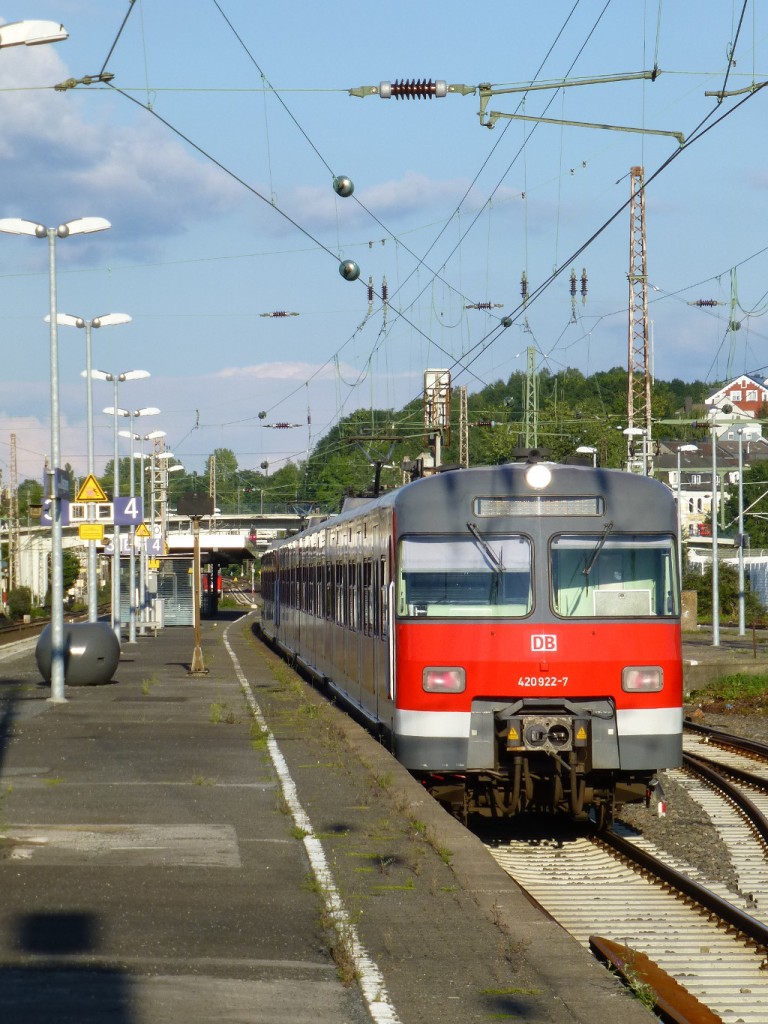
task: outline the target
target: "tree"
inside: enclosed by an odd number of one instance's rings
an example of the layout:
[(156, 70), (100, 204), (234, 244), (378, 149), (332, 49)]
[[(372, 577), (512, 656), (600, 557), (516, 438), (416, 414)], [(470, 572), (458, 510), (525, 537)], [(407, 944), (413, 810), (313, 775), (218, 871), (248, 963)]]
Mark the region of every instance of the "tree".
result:
[[(738, 619), (738, 574), (735, 568), (721, 561), (718, 566), (718, 589), (720, 612), (720, 619), (724, 621), (734, 621)], [(710, 564), (701, 575), (694, 571), (687, 571), (684, 576), (682, 589), (696, 591), (699, 618), (711, 622), (713, 611), (712, 599), (713, 583), (713, 570)], [(764, 621), (766, 611), (763, 607), (757, 595), (751, 590), (748, 577), (745, 577), (745, 602), (746, 620), (751, 623)]]
[[(744, 532), (749, 534), (751, 548), (768, 548), (768, 459), (746, 464), (744, 468), (743, 501), (745, 511), (744, 518)], [(738, 487), (732, 486), (729, 491), (729, 496), (724, 504), (725, 521), (728, 525), (726, 533), (734, 536), (737, 531), (738, 513)]]
[(32, 607), (32, 596), (30, 588), (26, 586), (14, 587), (8, 592), (7, 603), (9, 617), (13, 620), (18, 620), (31, 613)]

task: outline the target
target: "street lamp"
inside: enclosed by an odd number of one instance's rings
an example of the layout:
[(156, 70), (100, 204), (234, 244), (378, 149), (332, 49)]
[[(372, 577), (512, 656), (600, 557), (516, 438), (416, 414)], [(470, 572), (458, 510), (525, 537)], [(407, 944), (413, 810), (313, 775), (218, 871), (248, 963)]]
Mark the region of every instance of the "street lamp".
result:
[[(139, 629), (140, 635), (145, 635), (146, 609), (147, 605), (146, 598), (146, 571), (147, 551), (146, 542), (140, 546), (139, 555)], [(141, 445), (139, 453), (132, 452), (133, 458), (140, 460), (140, 494), (143, 522), (147, 519), (144, 503), (145, 498), (144, 475), (144, 441), (159, 439), (166, 436), (166, 431), (156, 430), (143, 435), (139, 434), (131, 434), (132, 439), (140, 441)], [(128, 432), (120, 430), (120, 436), (128, 436)]]
[[(152, 514), (154, 531), (156, 523), (159, 523), (160, 535), (164, 540), (167, 533), (169, 496), (169, 474), (184, 471), (184, 465), (177, 463), (169, 466), (169, 461), (175, 457), (171, 451), (166, 450), (158, 453), (153, 458), (153, 495), (152, 499), (153, 503)], [(155, 491), (157, 495), (157, 510), (155, 504)], [(157, 469), (154, 468), (156, 458)]]
[(647, 449), (647, 431), (642, 428), (629, 426), (621, 432), (626, 436), (631, 447), (633, 437), (642, 436), (642, 475), (648, 476)]
[(68, 34), (62, 25), (53, 21), (37, 20), (25, 20), (17, 22), (0, 25), (0, 47), (10, 47), (18, 45), (25, 45), (29, 46), (62, 41), (68, 39)]
[(689, 453), (698, 451), (698, 447), (693, 444), (682, 444), (677, 449), (677, 480), (676, 484), (677, 494), (677, 531), (678, 553), (679, 582), (682, 586), (683, 570), (682, 547), (682, 519), (681, 496), (681, 457), (682, 453)]
[(59, 468), (60, 456), (59, 394), (55, 247), (57, 238), (64, 238), (74, 234), (99, 232), (112, 226), (106, 219), (97, 217), (78, 218), (50, 229), (39, 223), (18, 218), (0, 218), (0, 232), (18, 235), (27, 235), (48, 240), (49, 262), (51, 418), (51, 461), (50, 486), (45, 487), (50, 499), (51, 531), (51, 701), (65, 702), (65, 681), (63, 557), (62, 534), (61, 499), (69, 493), (63, 474)]
[[(91, 321), (68, 314), (58, 313), (57, 318), (58, 325), (73, 326), (85, 330), (86, 356), (86, 369), (82, 375), (86, 377), (87, 401), (87, 470), (90, 475), (94, 475), (94, 448), (91, 359), (92, 350), (91, 341), (92, 328), (129, 323), (132, 318), (126, 313), (111, 313), (95, 317)], [(87, 569), (89, 622), (96, 622), (98, 618), (97, 553), (95, 539), (88, 542), (88, 565)], [(49, 322), (49, 315), (44, 319)], [(89, 513), (94, 512), (91, 506)]]
[[(137, 525), (135, 511), (133, 515), (134, 521), (132, 527), (128, 527), (130, 531), (129, 552), (129, 643), (136, 643), (136, 608), (137, 604), (136, 583), (135, 532)], [(141, 416), (156, 415), (161, 411), (155, 407), (147, 407), (136, 410), (127, 410), (111, 407), (103, 411), (107, 413), (116, 413), (130, 419), (130, 432), (126, 435), (131, 438), (130, 469), (130, 484), (129, 495), (130, 499), (135, 499), (134, 447), (133, 439), (137, 436), (134, 432), (134, 419)]]
[(597, 447), (586, 445), (580, 445), (574, 450), (578, 454), (590, 455), (592, 459), (593, 468), (597, 466)]
[(738, 632), (740, 636), (745, 635), (745, 584), (744, 561), (744, 514), (743, 491), (743, 442), (744, 428), (737, 428), (738, 438), (738, 546), (738, 613), (739, 617)]
[(712, 646), (720, 646), (719, 595), (719, 568), (718, 545), (718, 492), (717, 469), (717, 420), (713, 416), (712, 423), (712, 484), (711, 507), (712, 573)]
[[(113, 383), (114, 389), (114, 406), (104, 410), (105, 413), (112, 414), (114, 418), (113, 487), (113, 502), (119, 495), (119, 462), (118, 439), (118, 413), (123, 411), (118, 409), (118, 386), (121, 382), (148, 377), (150, 372), (142, 370), (133, 370), (115, 374), (95, 369), (91, 371), (91, 377)], [(114, 526), (113, 547), (112, 612), (111, 617), (112, 626), (119, 641), (121, 637), (120, 604), (120, 533), (119, 526), (116, 522)]]

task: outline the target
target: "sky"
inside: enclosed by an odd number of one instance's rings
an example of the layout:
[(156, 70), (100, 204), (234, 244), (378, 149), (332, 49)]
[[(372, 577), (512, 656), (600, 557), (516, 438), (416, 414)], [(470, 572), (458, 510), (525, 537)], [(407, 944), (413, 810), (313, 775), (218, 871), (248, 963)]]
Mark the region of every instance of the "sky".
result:
[[(229, 447), (243, 470), (300, 460), (337, 420), (359, 409), (398, 408), (421, 395), (426, 368), (450, 368), (452, 382), (473, 392), (526, 367), (530, 349), (540, 370), (577, 369), (586, 375), (628, 364), (631, 168), (643, 167), (651, 373), (661, 379), (723, 381), (739, 373), (768, 374), (768, 146), (765, 129), (768, 75), (768, 10), (752, 0), (703, 4), (698, 0), (541, 0), (536, 5), (489, 0), (477, 7), (458, 2), (341, 6), (298, 0), (287, 6), (246, 0), (32, 0), (1, 0), (0, 23), (38, 17), (63, 23), (69, 38), (58, 44), (0, 49), (0, 217), (21, 217), (51, 227), (88, 215), (108, 219), (110, 230), (58, 240), (55, 249), (56, 309), (87, 320), (111, 312), (128, 313), (132, 322), (91, 331), (93, 367), (114, 374), (142, 368), (151, 376), (118, 385), (118, 405), (131, 411), (156, 406), (161, 414), (133, 419), (136, 433), (164, 430), (166, 446), (189, 471), (203, 472), (210, 452)], [(34, 237), (0, 234), (0, 473), (9, 482), (11, 435), (15, 434), (18, 479), (40, 479), (51, 447), (50, 278), (47, 245)], [(86, 472), (85, 331), (63, 326), (57, 329), (61, 462)], [(113, 384), (93, 381), (95, 469), (100, 474), (114, 451)], [(381, 99), (380, 81), (445, 80), (449, 95), (431, 99)], [(486, 110), (501, 113), (492, 129), (481, 124), (479, 83), (492, 86)], [(359, 280), (347, 282), (338, 269), (348, 259), (360, 266)], [(350, 177), (354, 194), (337, 196), (332, 183)], [(605, 81), (657, 68), (654, 78)], [(520, 301), (524, 273), (530, 299)]]

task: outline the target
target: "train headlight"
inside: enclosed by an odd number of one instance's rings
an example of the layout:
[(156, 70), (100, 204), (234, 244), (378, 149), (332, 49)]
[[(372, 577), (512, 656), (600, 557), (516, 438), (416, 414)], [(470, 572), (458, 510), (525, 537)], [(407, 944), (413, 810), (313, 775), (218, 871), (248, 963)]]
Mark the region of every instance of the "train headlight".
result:
[(466, 683), (465, 670), (460, 667), (428, 667), (423, 670), (423, 690), (432, 693), (459, 693), (464, 691)]
[(538, 490), (544, 489), (550, 484), (552, 477), (551, 470), (545, 465), (541, 463), (535, 463), (528, 468), (525, 475), (527, 484), (533, 489)]
[(659, 667), (637, 666), (628, 666), (622, 670), (622, 689), (627, 692), (657, 692), (663, 689), (663, 670)]

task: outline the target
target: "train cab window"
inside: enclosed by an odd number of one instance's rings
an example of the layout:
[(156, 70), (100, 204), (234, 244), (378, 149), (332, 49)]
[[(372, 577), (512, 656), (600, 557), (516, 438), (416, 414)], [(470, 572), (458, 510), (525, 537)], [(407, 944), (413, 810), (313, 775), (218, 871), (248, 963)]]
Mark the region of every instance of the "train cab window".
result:
[(607, 526), (602, 533), (559, 535), (553, 539), (551, 547), (551, 578), (553, 610), (557, 614), (568, 617), (658, 617), (679, 615), (679, 607), (676, 552), (674, 539), (670, 536), (654, 536), (634, 534), (613, 534)]
[(480, 541), (474, 534), (457, 537), (439, 537), (423, 536), (406, 538), (401, 541), (397, 590), (397, 611), (400, 616), (417, 618), (436, 617), (519, 617), (527, 615), (532, 610), (532, 558), (530, 541), (518, 535), (481, 535)]

